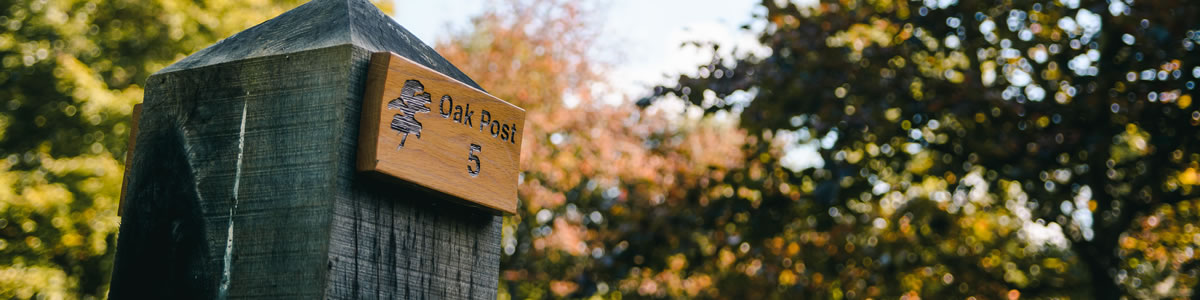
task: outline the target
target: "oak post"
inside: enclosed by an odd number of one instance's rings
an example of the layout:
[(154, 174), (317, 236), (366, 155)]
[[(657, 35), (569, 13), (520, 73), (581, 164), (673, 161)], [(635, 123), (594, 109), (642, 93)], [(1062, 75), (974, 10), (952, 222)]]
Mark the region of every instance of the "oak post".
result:
[[(122, 219), (110, 298), (274, 298), (495, 299), (498, 282), (501, 218), (496, 210), (449, 201), (440, 192), (361, 173), (356, 168), (364, 95), (372, 53), (390, 52), (481, 92), (477, 84), (366, 0), (315, 0), (226, 39), (161, 70), (148, 79), (124, 192)], [(462, 148), (463, 172), (467, 172), (468, 148)], [(418, 143), (413, 136), (406, 143)]]

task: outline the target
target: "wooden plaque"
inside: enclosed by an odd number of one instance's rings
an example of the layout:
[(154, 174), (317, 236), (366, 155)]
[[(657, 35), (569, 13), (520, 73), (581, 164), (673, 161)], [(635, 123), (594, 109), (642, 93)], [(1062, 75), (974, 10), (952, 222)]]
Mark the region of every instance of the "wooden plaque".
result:
[(368, 73), (361, 120), (357, 165), (359, 171), (389, 176), (492, 209), (511, 214), (516, 212), (517, 196), (516, 189), (525, 113), (523, 109), (393, 53), (381, 52), (372, 55)]

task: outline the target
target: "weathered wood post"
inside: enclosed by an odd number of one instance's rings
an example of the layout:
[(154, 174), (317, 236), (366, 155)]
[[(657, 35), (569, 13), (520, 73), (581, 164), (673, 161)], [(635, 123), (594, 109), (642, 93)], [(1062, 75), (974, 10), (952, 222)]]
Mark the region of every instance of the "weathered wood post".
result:
[(124, 194), (122, 221), (110, 293), (112, 298), (402, 298), (495, 298), (499, 271), (501, 214), (516, 211), (516, 177), (525, 111), (491, 96), (451, 64), (365, 0), (316, 0), (226, 39), (159, 71), (148, 79)]

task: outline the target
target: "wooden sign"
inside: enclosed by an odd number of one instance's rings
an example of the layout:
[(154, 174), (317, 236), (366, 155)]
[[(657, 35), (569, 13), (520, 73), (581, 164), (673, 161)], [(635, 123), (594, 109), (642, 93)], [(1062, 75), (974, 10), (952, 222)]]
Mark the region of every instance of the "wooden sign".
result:
[(516, 212), (517, 196), (516, 189), (525, 112), (520, 108), (396, 54), (381, 52), (372, 54), (363, 104), (357, 163), (357, 170), (393, 177), (489, 208), (511, 214)]

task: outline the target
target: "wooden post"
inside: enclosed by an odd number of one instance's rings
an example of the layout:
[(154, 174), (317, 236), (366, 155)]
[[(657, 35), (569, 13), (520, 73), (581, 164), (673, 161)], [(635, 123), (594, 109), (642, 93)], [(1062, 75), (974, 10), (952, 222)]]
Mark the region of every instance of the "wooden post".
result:
[[(358, 172), (356, 165), (368, 72), (372, 54), (388, 51), (482, 93), (481, 87), (366, 0), (316, 0), (226, 39), (161, 70), (148, 79), (126, 186), (122, 221), (110, 293), (111, 298), (208, 298), (382, 298), (386, 299), (467, 298), (494, 299), (499, 280), (501, 210), (454, 204), (444, 191), (397, 183)], [(500, 203), (515, 202), (515, 195), (498, 195)], [(461, 149), (463, 167), (467, 162), (468, 148)]]

